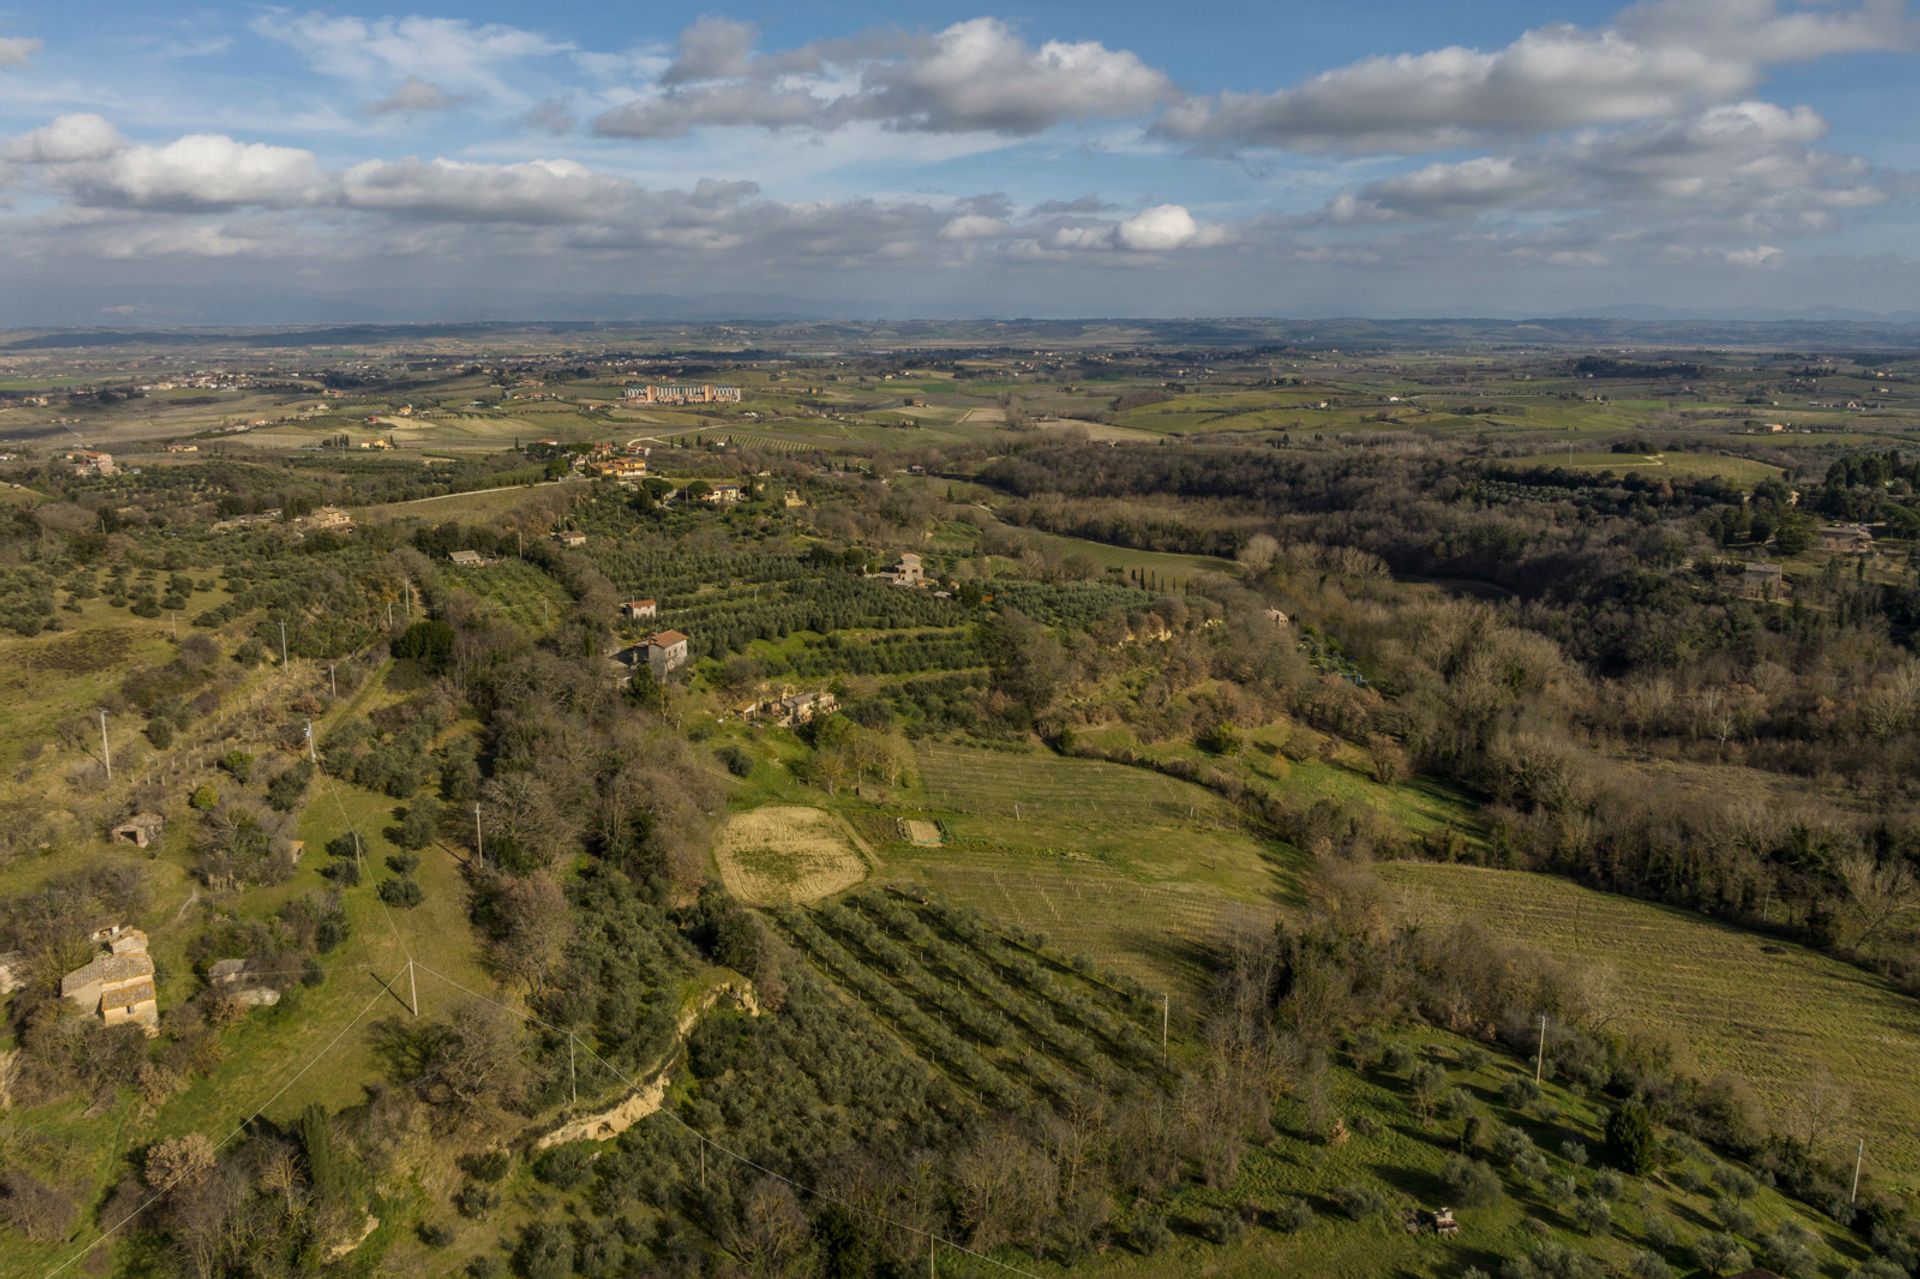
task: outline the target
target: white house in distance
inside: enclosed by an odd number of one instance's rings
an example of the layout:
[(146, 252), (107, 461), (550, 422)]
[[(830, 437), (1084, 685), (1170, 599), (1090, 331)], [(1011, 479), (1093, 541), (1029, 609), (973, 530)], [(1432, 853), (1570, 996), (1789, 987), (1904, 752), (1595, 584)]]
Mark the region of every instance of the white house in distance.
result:
[(622, 603), (621, 610), (623, 618), (630, 621), (655, 618), (657, 614), (657, 601), (650, 599), (632, 599)]
[(622, 648), (613, 654), (613, 660), (629, 668), (646, 664), (656, 680), (664, 680), (666, 676), (690, 660), (688, 635), (675, 630), (666, 630), (651, 634), (639, 643)]
[(896, 585), (911, 588), (920, 588), (928, 584), (924, 574), (922, 557), (916, 553), (903, 551), (889, 568), (875, 575)]
[(663, 679), (668, 674), (689, 661), (688, 636), (676, 630), (666, 630), (650, 635), (642, 645), (647, 662), (656, 679)]
[(458, 567), (465, 568), (476, 568), (483, 567), (489, 563), (487, 559), (476, 551), (464, 549), (451, 552), (448, 557), (451, 563)]

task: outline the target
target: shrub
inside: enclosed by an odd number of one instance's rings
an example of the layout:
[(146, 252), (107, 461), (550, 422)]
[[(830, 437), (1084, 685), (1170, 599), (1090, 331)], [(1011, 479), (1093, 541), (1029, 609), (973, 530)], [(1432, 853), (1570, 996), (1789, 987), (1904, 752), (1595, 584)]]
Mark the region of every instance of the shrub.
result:
[(1608, 1159), (1618, 1167), (1637, 1176), (1642, 1176), (1652, 1171), (1658, 1161), (1658, 1142), (1650, 1117), (1645, 1107), (1637, 1101), (1629, 1101), (1610, 1112), (1605, 1125), (1605, 1151)]
[(1723, 1196), (1715, 1202), (1715, 1213), (1725, 1230), (1731, 1234), (1752, 1237), (1758, 1234), (1758, 1224), (1752, 1213), (1738, 1201)]
[(1273, 1228), (1283, 1233), (1294, 1233), (1306, 1228), (1312, 1222), (1314, 1215), (1313, 1207), (1304, 1199), (1290, 1196), (1274, 1211), (1272, 1219)]
[(573, 1272), (574, 1248), (571, 1231), (559, 1222), (536, 1221), (525, 1228), (513, 1255), (514, 1270), (524, 1279), (571, 1279)]
[(204, 812), (209, 811), (216, 807), (219, 802), (218, 792), (211, 784), (202, 784), (193, 791), (189, 798), (189, 804), (193, 809)]
[(1751, 1265), (1750, 1255), (1738, 1241), (1726, 1234), (1713, 1234), (1703, 1238), (1695, 1245), (1694, 1256), (1700, 1267), (1712, 1276), (1747, 1270)]
[(1354, 1183), (1340, 1186), (1334, 1189), (1332, 1197), (1343, 1213), (1356, 1221), (1384, 1212), (1387, 1207), (1386, 1195), (1377, 1187), (1369, 1184)]
[(434, 1222), (423, 1222), (416, 1228), (421, 1241), (429, 1247), (437, 1249), (445, 1248), (453, 1242), (455, 1235), (453, 1229), (444, 1223)]
[(1171, 1240), (1171, 1233), (1164, 1212), (1150, 1208), (1137, 1214), (1126, 1236), (1128, 1246), (1142, 1255), (1154, 1255)]
[(220, 767), (239, 782), (244, 784), (250, 779), (255, 761), (255, 756), (245, 750), (235, 749), (226, 753), (220, 760)]
[(420, 795), (409, 804), (399, 832), (399, 844), (408, 849), (422, 849), (432, 843), (438, 834), (441, 811), (440, 803), (429, 795)]
[(398, 875), (409, 875), (418, 867), (420, 860), (419, 856), (416, 852), (408, 851), (400, 851), (386, 856), (386, 865)]
[(1588, 1161), (1588, 1152), (1584, 1144), (1576, 1140), (1569, 1139), (1562, 1142), (1560, 1149), (1562, 1157), (1571, 1164), (1577, 1167), (1584, 1167)]
[(592, 1170), (593, 1152), (583, 1143), (571, 1143), (555, 1147), (545, 1152), (534, 1162), (533, 1173), (540, 1181), (563, 1190), (571, 1189), (582, 1183)]
[(1595, 1195), (1607, 1200), (1617, 1200), (1624, 1190), (1624, 1182), (1619, 1174), (1609, 1169), (1600, 1171), (1594, 1178), (1592, 1184)]
[(1398, 1074), (1407, 1072), (1411, 1067), (1413, 1059), (1407, 1048), (1397, 1043), (1386, 1045), (1382, 1057), (1382, 1068), (1389, 1073)]
[(156, 717), (148, 721), (145, 727), (145, 735), (155, 748), (165, 750), (171, 746), (174, 734), (170, 720)]
[(269, 805), (277, 811), (289, 812), (298, 807), (313, 774), (313, 766), (310, 761), (302, 759), (277, 774), (268, 784), (266, 794)]
[(417, 881), (404, 877), (383, 880), (377, 891), (381, 900), (388, 905), (408, 909), (416, 907), (424, 900), (424, 893)]
[(322, 875), (342, 887), (353, 887), (358, 885), (362, 879), (359, 863), (351, 858), (334, 862), (321, 869)]
[(456, 1210), (463, 1216), (473, 1220), (486, 1220), (498, 1206), (501, 1198), (499, 1191), (491, 1186), (469, 1182), (456, 1193), (453, 1200)]
[(1456, 1154), (1447, 1161), (1442, 1178), (1450, 1194), (1456, 1202), (1468, 1206), (1484, 1206), (1498, 1201), (1502, 1195), (1502, 1188), (1498, 1177), (1485, 1162)]
[(1501, 1088), (1502, 1103), (1514, 1111), (1527, 1111), (1538, 1105), (1543, 1099), (1543, 1093), (1539, 1085), (1531, 1078), (1523, 1075), (1518, 1075), (1509, 1078)]
[(1604, 1200), (1596, 1197), (1588, 1197), (1578, 1201), (1573, 1212), (1574, 1219), (1589, 1236), (1604, 1235), (1610, 1231), (1612, 1223), (1612, 1213), (1610, 1205)]
[(1490, 1144), (1493, 1154), (1504, 1163), (1513, 1165), (1535, 1150), (1533, 1144), (1525, 1132), (1515, 1127), (1502, 1125), (1495, 1128)]
[(732, 776), (744, 777), (750, 774), (753, 768), (753, 758), (738, 745), (729, 743), (718, 748), (715, 753), (716, 757)]
[(1655, 1252), (1642, 1250), (1634, 1255), (1628, 1265), (1627, 1272), (1631, 1279), (1674, 1279), (1674, 1272), (1664, 1259)]
[(496, 1183), (504, 1179), (511, 1167), (512, 1154), (503, 1148), (468, 1154), (460, 1159), (460, 1167), (474, 1180), (485, 1183)]

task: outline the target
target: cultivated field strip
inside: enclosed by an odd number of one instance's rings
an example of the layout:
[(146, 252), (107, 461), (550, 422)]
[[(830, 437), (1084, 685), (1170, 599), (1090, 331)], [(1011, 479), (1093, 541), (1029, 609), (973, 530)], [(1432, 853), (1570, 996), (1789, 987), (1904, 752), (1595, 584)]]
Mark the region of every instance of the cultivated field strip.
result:
[(1120, 994), (1096, 982), (1059, 970), (1004, 937), (976, 926), (964, 940), (950, 931), (960, 915), (902, 897), (863, 892), (852, 902), (834, 903), (813, 911), (787, 906), (770, 912), (781, 930), (811, 964), (903, 1037), (919, 1054), (976, 1097), (1001, 1105), (1037, 1096), (1057, 1105), (1089, 1084), (1116, 1087), (1126, 1073), (1155, 1068), (1155, 1051)]
[(982, 816), (1016, 817), (1044, 820), (1157, 827), (1172, 824), (1183, 826), (1198, 817), (1216, 818), (1232, 811), (1223, 801), (1193, 785), (1141, 769), (1093, 760), (1065, 760), (1049, 756), (1023, 756), (934, 742), (918, 748), (927, 792), (935, 807)]
[(1589, 889), (1549, 876), (1449, 865), (1396, 863), (1379, 871), (1410, 914), (1476, 919), (1498, 935), (1526, 942), (1599, 972), (1611, 989), (1621, 1022), (1642, 1031), (1686, 1034), (1679, 1047), (1707, 1074), (1728, 1073), (1751, 1083), (1773, 1123), (1791, 1132), (1802, 1126), (1806, 1091), (1825, 1073), (1851, 1097), (1851, 1114), (1829, 1138), (1837, 1149), (1865, 1136), (1869, 1160), (1911, 1186), (1920, 1176), (1920, 1101), (1912, 1086), (1914, 1063), (1920, 1060), (1920, 1004), (1859, 969), (1813, 951), (1676, 910)]

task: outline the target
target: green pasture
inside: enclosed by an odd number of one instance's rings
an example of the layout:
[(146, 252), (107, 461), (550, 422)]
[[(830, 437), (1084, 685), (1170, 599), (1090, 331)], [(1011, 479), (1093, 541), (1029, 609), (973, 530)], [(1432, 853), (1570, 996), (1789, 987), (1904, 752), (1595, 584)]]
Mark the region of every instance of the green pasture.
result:
[(1827, 1138), (1849, 1148), (1857, 1136), (1866, 1137), (1869, 1162), (1909, 1190), (1920, 1182), (1920, 1098), (1911, 1086), (1911, 1064), (1920, 1052), (1920, 1005), (1874, 976), (1816, 952), (1684, 912), (1581, 887), (1556, 877), (1455, 865), (1400, 863), (1379, 868), (1409, 918), (1474, 919), (1497, 935), (1511, 937), (1598, 972), (1622, 1026), (1675, 1039), (1678, 1051), (1707, 1075), (1728, 1072), (1750, 1083), (1773, 1124), (1791, 1132), (1802, 1121), (1804, 1092), (1824, 1071), (1851, 1099), (1851, 1114)]

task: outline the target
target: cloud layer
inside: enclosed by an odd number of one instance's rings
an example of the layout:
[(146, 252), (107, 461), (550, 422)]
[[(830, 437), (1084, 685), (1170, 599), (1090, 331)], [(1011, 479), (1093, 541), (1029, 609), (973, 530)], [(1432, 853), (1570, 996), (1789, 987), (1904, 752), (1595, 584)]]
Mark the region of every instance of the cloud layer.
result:
[(1112, 50), (1095, 41), (1026, 43), (999, 19), (984, 17), (955, 24), (929, 37), (877, 31), (848, 40), (825, 42), (774, 55), (755, 55), (756, 32), (751, 26), (722, 19), (704, 18), (682, 34), (676, 57), (659, 80), (660, 89), (598, 116), (594, 129), (605, 136), (642, 139), (675, 138), (702, 126), (829, 130), (868, 120), (901, 130), (941, 133), (983, 132), (1030, 136), (1061, 123), (1136, 116), (1174, 95), (1171, 79), (1130, 52)]
[[(773, 275), (842, 283), (937, 272), (1010, 297), (1076, 297), (1077, 281), (1158, 280), (1110, 288), (1157, 303), (1172, 286), (1264, 300), (1302, 273), (1334, 280), (1611, 277), (1635, 263), (1704, 282), (1777, 278), (1876, 231), (1886, 260), (1906, 261), (1918, 181), (1856, 140), (1837, 146), (1812, 72), (1792, 77), (1814, 101), (1776, 100), (1781, 67), (1873, 54), (1911, 57), (1917, 31), (1907, 0), (1641, 0), (1599, 24), (1540, 23), (1478, 48), (1436, 39), (1233, 90), (1179, 81), (1164, 67), (1212, 64), (1150, 57), (1088, 32), (982, 15), (928, 30), (873, 25), (831, 38), (776, 45), (753, 23), (720, 13), (608, 46), (516, 24), (421, 16), (366, 17), (270, 8), (217, 40), (167, 39), (170, 53), (119, 76), (77, 45), (0, 35), (0, 274), (41, 264), (201, 259), (377, 274), (398, 266), (466, 275), (475, 261), (596, 280), (622, 269), (748, 284)], [(193, 77), (209, 60), (232, 78), (201, 89)], [(148, 77), (183, 88), (155, 108)]]

